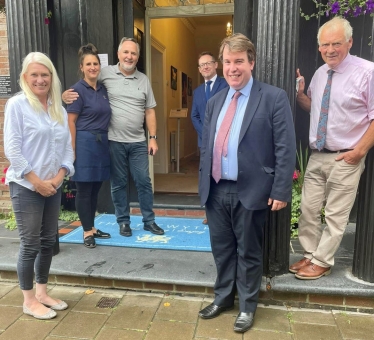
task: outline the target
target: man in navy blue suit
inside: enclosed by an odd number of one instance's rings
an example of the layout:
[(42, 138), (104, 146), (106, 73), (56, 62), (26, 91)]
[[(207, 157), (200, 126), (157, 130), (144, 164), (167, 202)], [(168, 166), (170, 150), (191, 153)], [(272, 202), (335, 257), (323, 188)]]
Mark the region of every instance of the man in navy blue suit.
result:
[(230, 87), (221, 91), (207, 102), (202, 138), (199, 181), (199, 192), (202, 204), (206, 207), (212, 250), (217, 270), (217, 277), (214, 288), (215, 298), (213, 302), (198, 313), (201, 318), (210, 319), (219, 316), (222, 312), (233, 308), (236, 290), (239, 298), (239, 313), (234, 324), (234, 332), (244, 332), (252, 327), (257, 306), (262, 276), (262, 258), (263, 230), (268, 209), (275, 211), (282, 209), (291, 201), (292, 179), (295, 164), (296, 148), (293, 119), (288, 97), (284, 90), (258, 81), (252, 77), (256, 56), (255, 46), (244, 34), (236, 34), (221, 41), (219, 57), (223, 64), (223, 74)]
[(221, 90), (228, 86), (228, 85), (225, 79), (217, 76), (216, 70), (218, 66), (218, 63), (211, 52), (203, 52), (199, 55), (198, 62), (198, 68), (200, 72), (204, 79), (204, 83), (199, 86), (194, 90), (193, 95), (193, 100), (191, 117), (194, 127), (198, 134), (198, 146), (201, 147), (202, 138), (202, 134), (205, 112), (207, 102), (213, 95), (217, 93)]
[[(206, 106), (208, 100), (216, 93), (228, 86), (227, 82), (224, 78), (218, 77), (216, 71), (218, 64), (212, 53), (207, 51), (201, 53), (198, 58), (198, 67), (200, 72), (204, 79), (204, 83), (196, 88), (193, 93), (193, 100), (191, 118), (196, 131), (198, 134), (198, 146), (201, 147), (203, 126)], [(204, 219), (203, 224), (208, 224), (207, 219)]]

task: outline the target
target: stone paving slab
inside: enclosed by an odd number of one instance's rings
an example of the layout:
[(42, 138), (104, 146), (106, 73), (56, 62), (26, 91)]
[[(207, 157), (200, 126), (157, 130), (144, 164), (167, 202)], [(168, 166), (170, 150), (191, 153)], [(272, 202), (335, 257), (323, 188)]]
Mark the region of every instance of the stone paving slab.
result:
[[(59, 312), (57, 318), (47, 321), (40, 321), (22, 313), (22, 294), (17, 284), (0, 283), (0, 340), (65, 340), (79, 339), (106, 340), (110, 339), (145, 340), (299, 340), (335, 340), (367, 340), (374, 339), (374, 315), (336, 311), (324, 311), (300, 309), (288, 307), (267, 307), (259, 304), (253, 329), (243, 334), (233, 332), (233, 324), (238, 311), (238, 304), (233, 310), (225, 312), (215, 319), (205, 320), (198, 318), (197, 312), (213, 300), (201, 297), (185, 297), (163, 294), (141, 293), (120, 290), (98, 289), (88, 295), (85, 288), (49, 285), (49, 292), (53, 296), (65, 299), (69, 304), (67, 311)], [(103, 309), (96, 306), (98, 301), (102, 298), (119, 298), (119, 304), (114, 308)]]

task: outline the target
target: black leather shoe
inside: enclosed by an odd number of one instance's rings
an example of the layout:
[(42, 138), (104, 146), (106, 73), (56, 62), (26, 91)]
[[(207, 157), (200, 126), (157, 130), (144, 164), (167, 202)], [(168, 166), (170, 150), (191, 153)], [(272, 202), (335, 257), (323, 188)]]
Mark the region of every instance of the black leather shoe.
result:
[(164, 230), (158, 226), (154, 221), (152, 224), (144, 224), (144, 228), (143, 229), (157, 235), (162, 235), (164, 234)]
[(219, 316), (222, 312), (233, 309), (235, 307), (233, 306), (226, 307), (224, 306), (220, 307), (212, 303), (200, 311), (198, 315), (202, 318), (205, 319), (211, 319), (216, 317)]
[(234, 331), (237, 332), (243, 333), (250, 329), (253, 325), (254, 321), (254, 313), (251, 312), (249, 313), (240, 312), (237, 317), (234, 324)]
[(95, 240), (93, 236), (91, 235), (84, 238), (84, 246), (88, 248), (95, 248), (96, 246)]
[(111, 235), (108, 233), (104, 232), (99, 229), (98, 230), (97, 228), (96, 233), (93, 234), (94, 238), (101, 238), (106, 239), (111, 238)]
[(124, 224), (120, 224), (120, 226), (119, 231), (120, 235), (127, 237), (133, 236), (132, 235), (132, 231), (129, 224), (122, 223)]

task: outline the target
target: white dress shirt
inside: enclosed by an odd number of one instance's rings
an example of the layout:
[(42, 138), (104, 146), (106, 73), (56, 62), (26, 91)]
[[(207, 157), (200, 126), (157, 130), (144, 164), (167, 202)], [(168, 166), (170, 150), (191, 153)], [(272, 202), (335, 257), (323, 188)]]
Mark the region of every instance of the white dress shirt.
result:
[[(210, 89), (212, 92), (213, 87), (218, 75), (217, 74), (210, 79), (208, 80), (211, 81), (213, 82), (210, 84)], [(206, 89), (207, 83), (209, 81), (205, 81), (205, 91), (206, 93)]]
[(46, 180), (54, 178), (57, 174), (60, 168), (66, 168), (69, 176), (74, 175), (74, 154), (71, 143), (71, 137), (68, 125), (66, 110), (62, 107), (64, 114), (64, 120), (63, 125), (51, 119), (48, 113), (44, 112), (39, 113), (34, 111), (25, 95), (21, 93), (8, 100), (5, 109), (4, 134), (4, 149), (5, 155), (10, 162), (10, 166), (6, 174), (6, 185), (10, 182), (14, 182), (31, 190), (36, 191), (31, 183), (24, 178), (24, 175), (32, 171), (42, 180)]

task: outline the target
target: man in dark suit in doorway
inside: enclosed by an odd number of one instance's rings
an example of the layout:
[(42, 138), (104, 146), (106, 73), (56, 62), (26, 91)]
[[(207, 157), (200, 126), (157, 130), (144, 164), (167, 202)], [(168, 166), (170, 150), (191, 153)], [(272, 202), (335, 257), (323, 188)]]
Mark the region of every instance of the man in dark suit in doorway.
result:
[[(198, 146), (201, 147), (202, 139), (202, 133), (205, 113), (207, 101), (215, 94), (229, 85), (223, 77), (218, 77), (217, 72), (218, 63), (211, 52), (206, 51), (201, 53), (198, 58), (198, 68), (200, 73), (204, 79), (204, 83), (196, 88), (193, 93), (193, 100), (191, 118), (196, 131), (198, 134)], [(207, 224), (207, 219), (204, 219), (203, 224)]]
[(244, 332), (253, 326), (262, 276), (262, 258), (263, 230), (268, 207), (273, 211), (277, 211), (285, 207), (291, 199), (292, 179), (295, 163), (296, 148), (294, 128), (291, 109), (285, 90), (256, 81), (252, 76), (256, 55), (255, 47), (247, 37), (241, 34), (235, 34), (222, 41), (218, 58), (223, 62), (223, 73), (230, 87), (213, 96), (207, 104), (202, 138), (200, 166), (199, 189), (201, 204), (205, 205), (209, 226), (212, 250), (217, 270), (217, 277), (214, 289), (215, 293), (214, 302), (200, 311), (199, 316), (206, 319), (217, 317), (220, 313), (233, 307), (236, 289), (239, 297), (239, 313), (234, 324), (234, 332)]
[(228, 85), (225, 79), (217, 75), (217, 71), (218, 63), (211, 52), (203, 52), (199, 55), (198, 62), (198, 68), (200, 73), (204, 79), (204, 83), (198, 86), (193, 92), (193, 100), (191, 118), (196, 131), (198, 134), (198, 146), (201, 147), (202, 139), (202, 133), (205, 113), (206, 107), (207, 102), (212, 96), (228, 86)]

